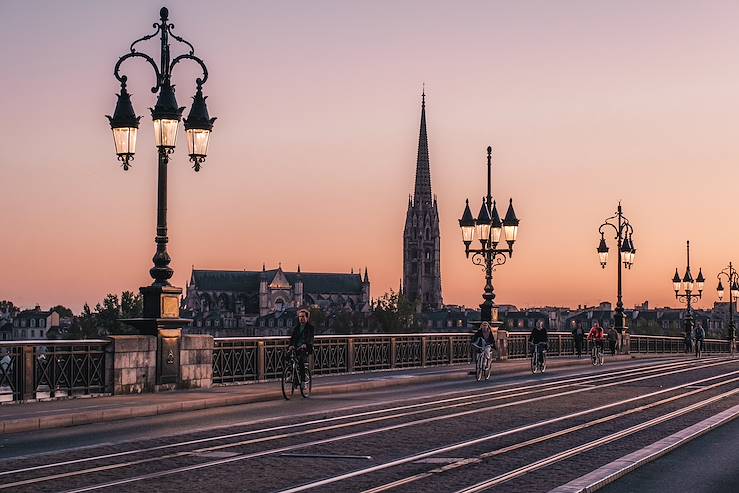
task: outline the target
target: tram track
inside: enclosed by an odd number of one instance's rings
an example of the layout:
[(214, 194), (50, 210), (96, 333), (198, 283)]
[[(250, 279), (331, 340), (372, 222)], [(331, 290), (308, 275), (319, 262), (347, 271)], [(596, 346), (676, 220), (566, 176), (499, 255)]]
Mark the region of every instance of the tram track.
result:
[[(587, 422), (550, 433), (477, 455), (477, 456), (453, 462), (427, 472), (406, 477), (380, 486), (365, 490), (361, 493), (378, 493), (388, 491), (414, 482), (432, 477), (436, 474), (446, 472), (452, 469), (457, 469), (468, 465), (481, 463), (484, 459), (489, 459), (571, 434), (631, 415), (664, 405), (672, 402), (715, 389), (728, 384), (739, 382), (739, 376), (729, 380), (692, 389), (688, 392), (605, 416), (597, 418)], [(511, 479), (520, 475), (502, 476)], [(687, 389), (692, 388), (695, 384), (682, 387)], [(536, 469), (522, 469), (525, 473)], [(732, 395), (737, 391), (726, 393)], [(719, 376), (713, 379), (723, 377)]]
[[(580, 385), (584, 382), (597, 380), (603, 382), (638, 373), (658, 373), (668, 370), (682, 368), (693, 368), (693, 362), (684, 360), (645, 367), (631, 368), (600, 374), (577, 375), (531, 385), (523, 387), (505, 388), (481, 392), (477, 390), (456, 391), (447, 393), (447, 395), (462, 393), (467, 395), (439, 400), (336, 416), (328, 418), (324, 417), (307, 421), (214, 436), (162, 445), (131, 450), (4, 471), (0, 471), (0, 477), (9, 475), (52, 468), (164, 450), (253, 435), (282, 431), (315, 425), (324, 425), (312, 430), (291, 434), (279, 434), (268, 438), (272, 440), (339, 429), (344, 427), (412, 416), (419, 414), (506, 399)], [(388, 415), (326, 428), (327, 423), (379, 415)], [(258, 439), (246, 442), (238, 442), (233, 445), (243, 445), (263, 442), (267, 439)], [(183, 455), (181, 452), (160, 457), (173, 458)], [(712, 366), (723, 363), (717, 361), (705, 365)], [(195, 450), (195, 452), (211, 451), (211, 448)], [(389, 414), (398, 411), (407, 411), (397, 414)], [(0, 489), (6, 489), (5, 485), (0, 484)]]
[[(392, 419), (404, 419), (424, 413), (452, 410), (461, 407), (482, 404), (484, 407), (390, 425), (337, 436), (242, 454), (232, 457), (123, 478), (118, 480), (67, 490), (72, 491), (88, 491), (112, 487), (189, 471), (326, 444), (349, 440), (360, 437), (478, 413), (590, 391), (592, 388), (579, 386), (586, 380), (595, 380), (603, 388), (653, 379), (697, 369), (712, 368), (732, 361), (720, 359), (697, 364), (693, 361), (686, 361), (620, 370), (615, 372), (568, 378), (539, 383), (530, 386), (499, 389), (481, 393), (477, 390), (470, 394), (437, 401), (414, 404), (308, 421), (157, 446), (24, 468), (3, 471), (0, 475), (16, 474), (22, 472), (42, 471), (50, 468), (82, 464), (97, 460), (126, 457), (134, 454), (154, 452), (183, 446), (204, 444), (245, 436), (278, 432), (277, 434), (151, 457), (26, 479), (0, 485), (0, 489), (15, 488), (56, 480), (60, 480), (143, 464), (168, 460), (253, 444), (261, 444), (284, 439), (378, 423)], [(608, 404), (607, 408), (704, 383), (720, 377), (716, 376), (660, 390), (633, 398)], [(525, 399), (488, 406), (487, 402), (522, 397)], [(531, 398), (532, 394), (568, 388), (573, 389)], [(300, 431), (284, 433), (284, 431), (319, 424), (323, 426)], [(355, 421), (325, 425), (327, 423), (354, 419), (358, 417), (364, 418)], [(398, 411), (405, 411), (385, 416), (379, 415)], [(693, 389), (694, 393), (703, 389)]]
[[(639, 396), (625, 401), (613, 403), (528, 425), (417, 453), (370, 467), (297, 486), (279, 490), (279, 493), (296, 493), (330, 485), (343, 481), (371, 474), (395, 467), (467, 448), (506, 436), (612, 408), (625, 402), (639, 400), (647, 396)], [(578, 454), (617, 440), (706, 406), (720, 400), (739, 394), (739, 387), (726, 392), (706, 399), (599, 439), (549, 456), (534, 463), (497, 476), (468, 489), (461, 490), (457, 493), (470, 493), (484, 490)], [(481, 463), (482, 459), (490, 458), (514, 451), (524, 447), (570, 434), (592, 426), (590, 422), (492, 451), (473, 458), (466, 458), (455, 463), (460, 467)], [(635, 408), (593, 421), (593, 423), (601, 423), (616, 419), (693, 395), (739, 381), (739, 376), (724, 382), (698, 389), (651, 404)], [(362, 493), (375, 493), (392, 489), (430, 476), (417, 477), (417, 475), (408, 477), (366, 490)], [(724, 377), (721, 375), (678, 386), (684, 388), (711, 380)], [(666, 391), (658, 391), (650, 395), (661, 394)], [(734, 375), (739, 374), (739, 370), (729, 374)]]

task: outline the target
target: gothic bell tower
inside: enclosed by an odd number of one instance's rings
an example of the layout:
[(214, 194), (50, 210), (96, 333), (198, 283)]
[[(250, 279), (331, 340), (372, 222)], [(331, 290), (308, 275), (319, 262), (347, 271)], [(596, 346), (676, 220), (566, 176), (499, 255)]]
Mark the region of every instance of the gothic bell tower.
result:
[(425, 106), (425, 90), (422, 94), (422, 101), (420, 127), (414, 193), (409, 199), (403, 237), (403, 290), (408, 299), (416, 304), (417, 311), (425, 311), (442, 308), (443, 304), (441, 285), (440, 260), (440, 240), (439, 217), (436, 197), (432, 195)]

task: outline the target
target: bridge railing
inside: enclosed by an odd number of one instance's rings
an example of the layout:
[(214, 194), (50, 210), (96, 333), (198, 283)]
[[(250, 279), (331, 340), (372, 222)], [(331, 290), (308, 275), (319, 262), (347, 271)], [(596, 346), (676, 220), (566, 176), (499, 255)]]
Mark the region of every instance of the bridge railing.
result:
[(105, 351), (108, 340), (76, 340), (74, 341), (22, 341), (0, 342), (0, 402), (64, 397), (68, 396), (106, 393), (106, 362)]
[[(154, 390), (154, 366), (157, 355), (154, 336), (117, 336), (118, 340), (37, 341), (18, 341), (0, 342), (0, 403), (107, 393), (128, 393)], [(443, 333), (340, 335), (317, 336), (312, 364), (314, 373), (320, 375), (444, 365), (464, 364), (470, 362), (470, 333)], [(288, 337), (210, 338), (210, 336), (184, 336), (180, 354), (179, 386), (193, 388), (271, 380), (280, 378)], [(633, 335), (625, 341), (625, 348), (634, 353), (679, 353), (684, 351), (683, 339), (679, 337)], [(528, 352), (527, 333), (498, 330), (499, 358), (526, 358)], [(549, 355), (553, 357), (574, 355), (574, 342), (570, 332), (551, 332), (549, 336)], [(705, 353), (729, 353), (729, 341), (709, 339), (705, 341)], [(582, 350), (587, 353), (587, 345)]]
[[(470, 335), (463, 333), (434, 333), (430, 334), (375, 334), (343, 336), (316, 336), (314, 344), (313, 373), (319, 375), (440, 365), (460, 364), (469, 362), (469, 351)], [(222, 384), (277, 379), (281, 375), (283, 358), (289, 341), (288, 337), (247, 337), (243, 338), (214, 338), (213, 383)]]

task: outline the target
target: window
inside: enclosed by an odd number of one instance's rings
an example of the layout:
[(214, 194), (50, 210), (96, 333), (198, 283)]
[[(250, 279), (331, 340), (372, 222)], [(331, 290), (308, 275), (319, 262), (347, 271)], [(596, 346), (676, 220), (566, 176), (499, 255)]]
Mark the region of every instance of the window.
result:
[(39, 331), (39, 335), (42, 339), (44, 336), (44, 331), (42, 330)]
[(35, 331), (33, 328), (31, 331), (31, 338), (35, 338)]
[(39, 321), (39, 325), (37, 326), (44, 328), (46, 324), (45, 323), (45, 319), (40, 319)]
[(36, 327), (36, 319), (31, 319), (30, 324), (31, 327)]
[(21, 336), (24, 340), (26, 337), (26, 330), (22, 330), (21, 332)]
[[(23, 319), (21, 321), (21, 327), (26, 327), (26, 321), (27, 320)], [(22, 332), (25, 334), (25, 331)]]

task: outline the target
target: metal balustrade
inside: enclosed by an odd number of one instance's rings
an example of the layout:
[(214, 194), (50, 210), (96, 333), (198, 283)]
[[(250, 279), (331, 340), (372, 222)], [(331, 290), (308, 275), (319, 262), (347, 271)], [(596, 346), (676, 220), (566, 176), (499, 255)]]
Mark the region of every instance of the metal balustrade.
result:
[[(0, 342), (0, 403), (5, 402), (97, 394), (111, 392), (111, 361), (113, 347), (108, 340), (81, 340), (77, 341), (20, 341)], [(327, 335), (315, 337), (312, 365), (314, 374), (320, 375), (444, 365), (466, 364), (470, 362), (470, 333), (418, 333), (410, 334)], [(221, 385), (272, 380), (280, 378), (285, 353), (289, 342), (289, 337), (245, 337), (241, 338), (215, 338), (213, 350), (212, 383)], [(682, 337), (631, 335), (627, 344), (631, 353), (654, 354), (684, 353), (685, 349)], [(498, 336), (502, 357), (514, 359), (528, 357), (528, 332), (500, 332)], [(574, 340), (570, 332), (550, 332), (548, 355), (555, 357), (574, 355)], [(704, 354), (729, 353), (730, 346), (727, 340), (706, 339)], [(587, 354), (591, 345), (586, 342), (582, 353)]]
[(101, 394), (106, 392), (106, 363), (105, 350), (108, 340), (77, 340), (75, 341), (17, 341), (0, 343), (0, 402), (53, 398), (81, 395)]

